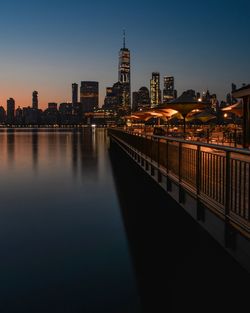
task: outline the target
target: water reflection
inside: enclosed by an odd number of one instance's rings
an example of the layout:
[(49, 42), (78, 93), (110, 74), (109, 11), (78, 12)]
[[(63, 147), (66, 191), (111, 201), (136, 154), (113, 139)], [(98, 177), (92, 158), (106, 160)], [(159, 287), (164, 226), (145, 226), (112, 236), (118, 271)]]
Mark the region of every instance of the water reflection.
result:
[(9, 166), (12, 167), (13, 163), (14, 163), (15, 149), (15, 134), (14, 130), (10, 129), (8, 130), (7, 131), (7, 158)]
[(71, 139), (72, 147), (72, 170), (74, 177), (76, 177), (78, 166), (78, 133), (77, 131), (73, 131), (72, 136), (72, 141)]
[[(105, 140), (105, 134), (103, 130), (92, 132), (86, 130), (77, 132), (66, 130), (58, 132), (46, 130), (34, 131), (21, 131), (0, 133), (0, 140), (3, 144), (1, 158), (0, 167), (1, 175), (0, 188), (1, 198), (0, 221), (0, 312), (13, 313), (63, 313), (91, 312), (95, 313), (140, 312), (133, 268), (131, 262), (112, 175)], [(11, 161), (11, 170), (5, 165)]]
[(38, 151), (39, 153), (38, 146), (38, 135), (37, 130), (32, 130), (32, 153), (33, 167), (34, 171), (36, 171), (38, 166)]
[(85, 131), (81, 131), (79, 135), (79, 141), (80, 157), (81, 165), (82, 179), (86, 179), (87, 178), (96, 181), (98, 180), (98, 161), (97, 157), (98, 153), (97, 140), (96, 136), (97, 132), (93, 129), (88, 127)]
[(78, 172), (79, 174), (78, 168), (79, 169), (83, 180), (85, 179), (97, 182), (98, 180), (99, 165), (98, 164), (98, 155), (99, 153), (98, 148), (98, 144), (105, 144), (104, 142), (100, 142), (101, 138), (100, 135), (105, 133), (100, 131), (96, 132), (88, 128), (84, 130), (75, 130), (72, 135), (71, 141), (71, 145), (72, 151), (71, 150), (72, 158), (72, 172), (75, 178)]

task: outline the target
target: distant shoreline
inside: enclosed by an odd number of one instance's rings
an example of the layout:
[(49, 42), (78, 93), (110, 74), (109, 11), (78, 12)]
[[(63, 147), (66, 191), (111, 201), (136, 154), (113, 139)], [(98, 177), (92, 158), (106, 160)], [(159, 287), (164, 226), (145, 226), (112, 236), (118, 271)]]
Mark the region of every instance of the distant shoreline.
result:
[(4, 132), (27, 131), (25, 132), (32, 131), (42, 132), (45, 131), (52, 131), (50, 132), (56, 131), (75, 130), (91, 129), (98, 128), (102, 128), (106, 129), (108, 127), (105, 125), (97, 125), (93, 126), (89, 125), (82, 125), (80, 126), (60, 126), (56, 127), (50, 126), (31, 126), (33, 127), (25, 126), (16, 126), (12, 127), (6, 126), (0, 127), (0, 132)]

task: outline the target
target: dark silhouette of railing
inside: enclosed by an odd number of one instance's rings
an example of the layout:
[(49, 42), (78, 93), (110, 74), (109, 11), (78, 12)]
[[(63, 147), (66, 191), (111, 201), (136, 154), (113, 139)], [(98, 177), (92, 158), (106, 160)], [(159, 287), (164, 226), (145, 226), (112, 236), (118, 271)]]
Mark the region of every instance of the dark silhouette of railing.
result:
[(135, 153), (141, 158), (142, 162), (146, 162), (151, 165), (151, 168), (158, 170), (158, 181), (160, 182), (163, 175), (175, 182), (182, 188), (187, 190), (210, 208), (235, 229), (239, 231), (250, 239), (250, 151), (243, 149), (238, 149), (217, 145), (188, 141), (171, 137), (149, 136), (143, 134), (111, 128), (109, 131), (111, 138), (117, 139), (124, 149), (129, 150), (129, 153)]

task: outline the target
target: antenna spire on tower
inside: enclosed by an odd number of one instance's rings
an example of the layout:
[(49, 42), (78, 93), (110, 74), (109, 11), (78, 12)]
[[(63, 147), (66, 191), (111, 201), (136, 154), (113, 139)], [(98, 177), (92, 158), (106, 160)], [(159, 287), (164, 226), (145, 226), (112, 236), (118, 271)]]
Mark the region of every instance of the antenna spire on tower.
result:
[(123, 47), (125, 50), (126, 46), (126, 36), (125, 29), (123, 29)]

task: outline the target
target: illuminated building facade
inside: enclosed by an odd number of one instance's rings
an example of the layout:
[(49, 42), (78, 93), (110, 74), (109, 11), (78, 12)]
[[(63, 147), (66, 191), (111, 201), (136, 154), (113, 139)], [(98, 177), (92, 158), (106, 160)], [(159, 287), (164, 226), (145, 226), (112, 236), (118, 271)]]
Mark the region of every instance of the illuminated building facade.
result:
[(95, 81), (83, 81), (81, 82), (80, 93), (80, 100), (82, 107), (83, 112), (90, 112), (94, 111), (95, 108), (98, 108), (99, 102), (99, 83)]
[(174, 77), (172, 76), (165, 76), (164, 79), (163, 100), (163, 102), (166, 103), (174, 99), (175, 99), (174, 79)]
[(160, 73), (158, 72), (153, 72), (152, 74), (152, 78), (150, 81), (150, 93), (151, 103), (151, 107), (155, 107), (161, 103), (161, 98), (160, 81)]
[(129, 111), (131, 108), (131, 86), (130, 65), (130, 50), (126, 48), (125, 36), (125, 32), (124, 31), (123, 44), (123, 48), (120, 49), (119, 56), (118, 80), (122, 85), (123, 92), (122, 93), (122, 106), (124, 110), (125, 111)]

